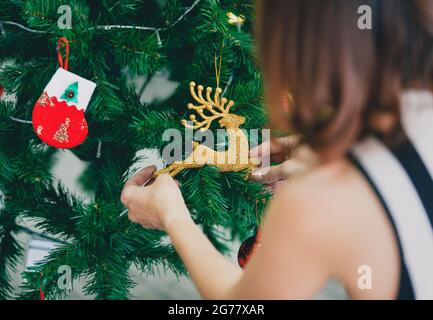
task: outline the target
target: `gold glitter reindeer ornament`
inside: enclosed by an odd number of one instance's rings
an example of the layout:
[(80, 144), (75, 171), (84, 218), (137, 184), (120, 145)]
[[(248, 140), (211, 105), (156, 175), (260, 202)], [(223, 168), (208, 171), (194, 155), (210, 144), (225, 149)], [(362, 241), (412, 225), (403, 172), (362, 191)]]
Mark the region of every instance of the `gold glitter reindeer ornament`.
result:
[(245, 121), (245, 117), (230, 113), (230, 109), (235, 103), (231, 100), (229, 101), (225, 98), (221, 96), (222, 90), (218, 87), (215, 91), (213, 97), (211, 97), (213, 89), (209, 87), (206, 88), (205, 97), (203, 95), (204, 87), (198, 84), (196, 92), (196, 83), (190, 82), (190, 91), (191, 95), (198, 105), (188, 104), (188, 109), (193, 110), (203, 119), (199, 122), (194, 114), (189, 117), (193, 125), (190, 125), (186, 120), (182, 120), (182, 124), (188, 128), (204, 131), (208, 130), (212, 122), (218, 119), (219, 126), (226, 129), (229, 145), (227, 151), (216, 151), (204, 145), (197, 142), (192, 143), (193, 151), (184, 161), (176, 161), (167, 167), (156, 172), (155, 176), (166, 173), (174, 177), (184, 169), (197, 168), (207, 165), (212, 165), (218, 167), (221, 172), (238, 172), (246, 170), (247, 174), (246, 179), (250, 176), (252, 169), (260, 164), (260, 159), (249, 158), (249, 146), (248, 139), (244, 132), (239, 128)]

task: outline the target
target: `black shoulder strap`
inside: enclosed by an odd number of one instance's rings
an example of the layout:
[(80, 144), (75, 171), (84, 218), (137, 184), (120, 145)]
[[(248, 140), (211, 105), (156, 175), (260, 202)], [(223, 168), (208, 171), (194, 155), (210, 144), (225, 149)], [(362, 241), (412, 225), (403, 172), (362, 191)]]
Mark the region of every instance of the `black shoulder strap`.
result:
[(397, 240), (398, 247), (400, 260), (401, 270), (399, 284), (399, 288), (397, 298), (399, 300), (414, 300), (415, 296), (406, 263), (403, 257), (404, 257), (401, 241), (394, 219), (391, 214), (389, 208), (386, 203), (381, 193), (375, 184), (372, 180), (367, 172), (361, 164), (353, 154), (349, 153), (348, 157), (349, 159), (365, 178), (368, 183), (376, 195), (380, 202), (391, 224), (392, 228)]
[(411, 142), (409, 141), (390, 150), (401, 164), (407, 173), (417, 192), (428, 216), (433, 231), (433, 179), (418, 153)]

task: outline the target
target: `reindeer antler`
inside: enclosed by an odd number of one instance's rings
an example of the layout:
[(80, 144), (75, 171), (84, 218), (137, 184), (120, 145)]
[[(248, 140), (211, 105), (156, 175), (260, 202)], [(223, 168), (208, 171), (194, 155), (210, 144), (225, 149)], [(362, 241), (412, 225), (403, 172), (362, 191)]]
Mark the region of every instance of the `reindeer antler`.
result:
[[(225, 97), (221, 98), (222, 88), (216, 88), (213, 99), (211, 95), (213, 89), (210, 87), (206, 87), (206, 100), (203, 96), (203, 92), (204, 88), (202, 85), (197, 86), (197, 93), (195, 90), (196, 85), (195, 82), (190, 82), (190, 92), (195, 101), (199, 103), (197, 106), (190, 103), (186, 106), (191, 110), (195, 110), (199, 116), (204, 120), (202, 121), (198, 122), (195, 115), (191, 115), (190, 118), (194, 125), (189, 125), (186, 120), (182, 120), (182, 123), (185, 127), (193, 129), (200, 129), (202, 131), (208, 130), (212, 122), (217, 119), (224, 117), (229, 114), (230, 108), (234, 105), (234, 101), (230, 100), (229, 102)], [(204, 112), (205, 110), (211, 113), (207, 116)]]

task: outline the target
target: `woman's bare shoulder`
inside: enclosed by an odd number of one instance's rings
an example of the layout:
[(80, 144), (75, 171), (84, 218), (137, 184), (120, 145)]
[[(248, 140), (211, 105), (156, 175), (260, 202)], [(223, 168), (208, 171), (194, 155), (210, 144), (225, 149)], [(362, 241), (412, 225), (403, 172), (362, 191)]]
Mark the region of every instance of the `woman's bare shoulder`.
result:
[(269, 219), (274, 220), (273, 225), (281, 225), (285, 226), (290, 241), (302, 241), (320, 249), (330, 248), (335, 254), (339, 251), (352, 252), (364, 246), (365, 230), (373, 230), (378, 221), (385, 224), (380, 214), (382, 209), (363, 177), (357, 171), (347, 160), (343, 159), (331, 163), (322, 165), (288, 180), (278, 187), (270, 209), (272, 215)]
[(345, 159), (340, 159), (330, 163), (319, 165), (296, 176), (282, 183), (278, 188), (276, 192), (276, 198), (290, 207), (295, 206), (302, 211), (295, 211), (291, 214), (300, 215), (307, 213), (319, 216), (324, 215), (329, 219), (331, 215), (342, 211), (347, 212), (357, 200), (361, 193), (363, 197), (367, 188), (365, 182), (355, 168)]
[[(273, 225), (283, 225), (287, 227), (287, 240), (297, 242), (315, 250), (315, 254), (322, 254), (329, 263), (329, 268), (346, 281), (354, 296), (359, 296), (365, 293), (356, 291), (356, 282), (358, 266), (366, 264), (373, 266), (378, 274), (384, 279), (384, 284), (377, 287), (378, 291), (369, 293), (382, 297), (391, 297), (396, 288), (389, 283), (394, 284), (398, 273), (398, 253), (392, 229), (379, 201), (365, 179), (347, 159), (341, 159), (334, 162), (318, 166), (283, 183), (277, 190), (274, 200), (273, 220)], [(387, 257), (387, 263), (383, 262), (383, 257)]]

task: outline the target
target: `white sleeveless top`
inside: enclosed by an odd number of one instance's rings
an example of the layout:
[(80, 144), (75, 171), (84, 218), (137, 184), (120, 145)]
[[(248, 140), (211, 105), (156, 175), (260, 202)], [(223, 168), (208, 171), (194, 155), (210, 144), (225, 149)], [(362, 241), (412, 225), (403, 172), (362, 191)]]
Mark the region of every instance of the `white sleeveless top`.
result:
[(351, 158), (365, 176), (381, 201), (383, 206), (389, 217), (398, 240), (402, 267), (398, 299), (433, 299), (433, 93), (426, 91), (409, 90), (403, 93), (401, 111), (403, 128), (409, 141), (402, 145), (392, 149), (388, 148), (376, 138), (372, 137), (356, 145), (351, 152)]

